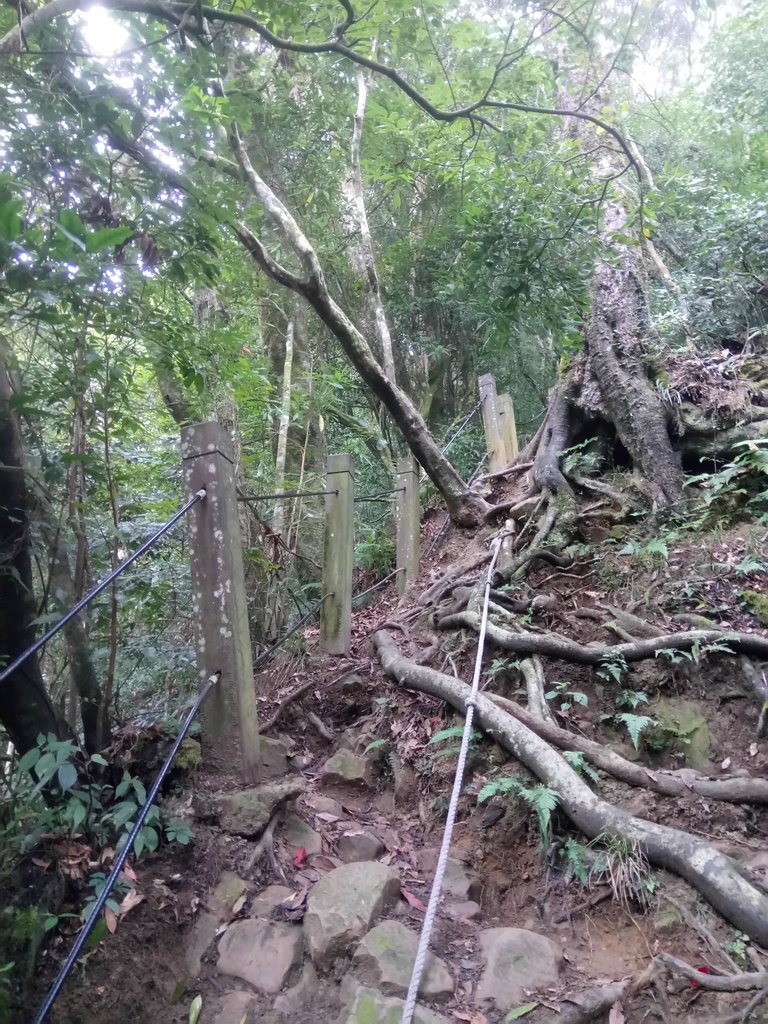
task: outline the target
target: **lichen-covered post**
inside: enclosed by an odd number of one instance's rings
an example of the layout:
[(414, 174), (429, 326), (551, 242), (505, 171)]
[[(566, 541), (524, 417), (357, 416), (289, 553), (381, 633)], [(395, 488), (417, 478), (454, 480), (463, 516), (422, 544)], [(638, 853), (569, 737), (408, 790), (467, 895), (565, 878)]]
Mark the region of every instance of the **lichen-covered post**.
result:
[(193, 507), (188, 516), (188, 530), (193, 612), (196, 628), (198, 674), (201, 682), (217, 671), (221, 672), (220, 681), (209, 696), (201, 712), (202, 740), (206, 761), (216, 770), (239, 772), (245, 782), (257, 782), (259, 773), (259, 733), (235, 481), (233, 447), (227, 431), (216, 421), (182, 427), (181, 438), (184, 482), (187, 495), (191, 496), (203, 486), (206, 490), (206, 499)]
[(488, 457), (488, 468), (490, 473), (495, 473), (500, 471), (506, 466), (508, 459), (500, 428), (497, 405), (497, 394), (495, 378), (489, 374), (478, 377), (479, 393), (483, 425), (485, 434)]
[(506, 461), (510, 461), (518, 455), (519, 451), (517, 432), (513, 401), (509, 394), (505, 393), (497, 396), (497, 411), (499, 419), (500, 430), (505, 449)]
[(334, 654), (349, 655), (351, 646), (352, 581), (354, 560), (354, 471), (352, 455), (327, 456), (324, 541), (323, 588), (324, 602), (321, 611), (320, 626), (321, 646), (324, 651)]
[(396, 566), (398, 572), (396, 580), (398, 593), (402, 595), (415, 580), (419, 569), (420, 541), (420, 501), (418, 464), (413, 456), (399, 459), (397, 466), (396, 487)]

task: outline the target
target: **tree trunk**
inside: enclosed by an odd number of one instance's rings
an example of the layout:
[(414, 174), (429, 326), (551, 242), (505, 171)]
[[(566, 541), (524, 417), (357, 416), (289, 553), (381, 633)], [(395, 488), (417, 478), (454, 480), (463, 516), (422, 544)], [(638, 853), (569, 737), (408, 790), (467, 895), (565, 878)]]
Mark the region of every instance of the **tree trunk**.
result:
[[(6, 366), (0, 362), (0, 476), (2, 480), (2, 498), (0, 502), (0, 550), (2, 557), (0, 564), (0, 652), (6, 664), (18, 656), (34, 642), (36, 630), (34, 623), (37, 613), (32, 582), (29, 529), (29, 510), (23, 463), (23, 447), (17, 419), (10, 405), (12, 391)], [(22, 753), (35, 746), (39, 733), (61, 736), (65, 730), (48, 696), (37, 657), (32, 656), (0, 685), (0, 721), (18, 751)]]

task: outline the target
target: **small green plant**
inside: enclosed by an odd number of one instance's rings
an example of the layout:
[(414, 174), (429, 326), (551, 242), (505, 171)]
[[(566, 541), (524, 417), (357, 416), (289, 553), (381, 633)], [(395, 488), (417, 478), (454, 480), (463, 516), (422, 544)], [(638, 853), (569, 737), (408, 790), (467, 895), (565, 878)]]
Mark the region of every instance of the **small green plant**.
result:
[[(428, 745), (443, 743), (447, 740), (457, 740), (460, 741), (440, 750), (431, 752), (431, 755), (434, 760), (449, 756), (458, 755), (464, 731), (464, 726), (454, 726), (439, 731), (432, 736), (428, 742)], [(482, 733), (476, 730), (472, 730), (470, 734), (469, 745), (470, 752), (475, 751), (482, 737)]]
[(535, 810), (538, 820), (541, 837), (545, 843), (548, 839), (552, 813), (556, 808), (560, 798), (559, 793), (555, 790), (542, 784), (531, 787), (527, 787), (517, 778), (513, 776), (502, 776), (485, 783), (477, 796), (478, 804), (497, 796), (512, 794), (521, 798)]
[(551, 689), (544, 695), (547, 700), (553, 700), (557, 698), (561, 700), (559, 708), (560, 712), (567, 713), (571, 708), (573, 703), (579, 704), (580, 706), (587, 707), (589, 702), (587, 696), (583, 691), (568, 689), (569, 684), (564, 681), (555, 681), (551, 683)]
[(623, 547), (618, 551), (618, 555), (626, 555), (638, 558), (641, 562), (651, 565), (657, 562), (667, 562), (669, 558), (669, 550), (666, 541), (658, 536), (644, 544), (631, 540), (627, 541)]
[(646, 857), (636, 842), (631, 838), (615, 833), (601, 833), (588, 846), (598, 852), (590, 871), (590, 880), (594, 879), (609, 884), (617, 902), (629, 909), (632, 903), (647, 907), (659, 884), (657, 879), (651, 873)]
[(627, 662), (621, 654), (612, 654), (611, 656), (604, 659), (598, 666), (596, 670), (598, 676), (607, 682), (621, 683), (625, 674), (628, 670)]
[(750, 942), (749, 936), (743, 933), (736, 933), (734, 938), (724, 943), (723, 948), (741, 967), (746, 968), (749, 966), (748, 949)]
[(369, 528), (355, 546), (355, 564), (363, 568), (383, 576), (391, 570), (395, 559), (395, 546), (393, 540), (386, 533)]
[(586, 847), (573, 837), (569, 837), (564, 843), (560, 853), (570, 871), (586, 889), (588, 885), (590, 873)]
[(597, 773), (591, 765), (587, 761), (583, 753), (578, 751), (563, 751), (562, 756), (574, 770), (580, 775), (587, 778), (596, 783), (600, 781)]

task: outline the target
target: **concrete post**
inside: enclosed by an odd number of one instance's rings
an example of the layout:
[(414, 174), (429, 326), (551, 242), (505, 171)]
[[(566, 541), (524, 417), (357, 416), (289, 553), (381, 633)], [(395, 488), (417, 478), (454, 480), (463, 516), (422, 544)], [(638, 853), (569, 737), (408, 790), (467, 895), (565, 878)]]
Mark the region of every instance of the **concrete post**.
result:
[(415, 458), (411, 456), (399, 460), (397, 465), (396, 488), (396, 569), (399, 570), (396, 579), (398, 593), (402, 595), (415, 580), (419, 569), (420, 541), (420, 513), (419, 468)]
[(354, 560), (354, 471), (352, 455), (327, 456), (324, 543), (323, 590), (324, 601), (320, 615), (321, 648), (328, 653), (349, 655), (351, 646), (352, 581)]
[(497, 395), (495, 379), (492, 375), (486, 374), (478, 378), (479, 396), (482, 403), (481, 410), (488, 455), (488, 473), (497, 473), (507, 465), (506, 450), (500, 428), (497, 406)]
[(193, 507), (187, 516), (191, 572), (192, 606), (196, 629), (198, 675), (201, 682), (218, 670), (222, 677), (201, 710), (202, 739), (206, 760), (217, 770), (238, 771), (247, 783), (257, 782), (259, 774), (259, 734), (235, 481), (232, 443), (228, 433), (217, 421), (182, 427), (181, 444), (185, 490), (188, 498), (202, 487), (207, 491), (205, 500)]
[(507, 463), (517, 456), (519, 452), (516, 424), (513, 401), (510, 395), (506, 393), (497, 396), (497, 411), (499, 419), (500, 431), (504, 445)]

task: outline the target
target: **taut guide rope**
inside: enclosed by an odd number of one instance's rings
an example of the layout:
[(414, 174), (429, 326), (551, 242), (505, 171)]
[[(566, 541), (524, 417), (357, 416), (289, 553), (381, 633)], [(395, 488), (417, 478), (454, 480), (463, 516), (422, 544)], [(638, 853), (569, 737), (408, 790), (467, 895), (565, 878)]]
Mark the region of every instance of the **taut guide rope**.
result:
[(493, 540), (493, 554), (487, 573), (477, 651), (470, 694), (466, 701), (466, 716), (453, 787), (446, 820), (444, 834), (428, 905), (423, 924), (416, 956), (401, 1019), (401, 1024), (411, 1024), (416, 1006), (417, 996), (425, 966), (432, 932), (440, 898), (463, 780), (468, 752), (477, 693), (478, 693), (488, 616), (490, 593), (495, 566), (501, 549), (502, 536)]

